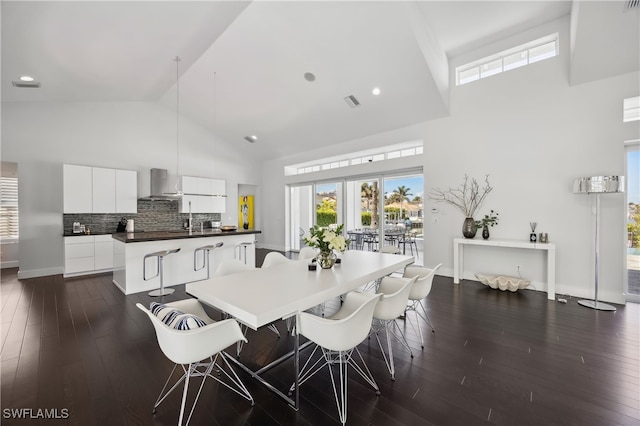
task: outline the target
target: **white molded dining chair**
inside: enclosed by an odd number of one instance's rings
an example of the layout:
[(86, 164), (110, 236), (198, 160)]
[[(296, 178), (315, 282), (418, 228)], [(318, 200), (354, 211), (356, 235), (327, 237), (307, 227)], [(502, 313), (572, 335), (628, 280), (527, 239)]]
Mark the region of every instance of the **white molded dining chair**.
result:
[[(381, 279), (379, 278), (360, 287), (360, 291), (365, 292), (372, 292), (370, 291), (376, 292)], [(380, 253), (395, 254), (402, 254), (399, 248), (395, 246), (391, 245), (387, 245), (382, 247), (378, 250), (373, 250)], [(400, 271), (396, 271), (390, 274), (395, 275), (401, 276)]]
[[(347, 416), (347, 374), (349, 364), (375, 390), (376, 396), (380, 394), (379, 388), (360, 353), (357, 347), (367, 336), (369, 332), (375, 306), (378, 301), (382, 296), (378, 294), (354, 292), (346, 293), (345, 300), (338, 312), (327, 318), (321, 317), (305, 312), (297, 313), (297, 332), (315, 343), (314, 349), (300, 371), (298, 385), (299, 387), (326, 365), (328, 369), (338, 410), (340, 421), (345, 425)], [(314, 360), (314, 356), (318, 351), (320, 347), (321, 355)], [(290, 389), (291, 393), (295, 387), (295, 382)]]
[(292, 260), (288, 258), (279, 252), (273, 251), (268, 253), (267, 253), (263, 261), (262, 267), (267, 268), (273, 265), (284, 263), (291, 261)]
[[(237, 322), (233, 318), (217, 322), (210, 318), (196, 299), (187, 299), (162, 305), (158, 315), (166, 314), (162, 319), (139, 303), (135, 305), (149, 317), (155, 329), (158, 342), (163, 353), (175, 364), (153, 407), (153, 413), (172, 391), (176, 389), (180, 383), (184, 381), (184, 385), (178, 425), (182, 424), (190, 379), (194, 377), (203, 377), (185, 424), (189, 423), (207, 377), (212, 378), (254, 404), (254, 400), (227, 360), (224, 349), (239, 341), (246, 341)], [(167, 390), (178, 364), (183, 368), (183, 375)], [(176, 329), (174, 324), (179, 327), (188, 327), (191, 323), (191, 329)]]
[[(238, 259), (226, 259), (221, 261), (216, 270), (214, 276), (223, 276), (232, 274), (237, 273), (249, 271), (255, 269), (253, 267), (246, 264), (242, 261)], [(274, 324), (271, 324), (267, 327), (272, 331), (280, 338), (280, 334), (277, 328)], [(239, 357), (243, 347), (244, 343), (242, 340), (237, 343), (237, 356)], [(247, 328), (244, 324), (241, 327), (243, 335), (246, 336)]]
[(404, 269), (403, 277), (409, 278), (418, 277), (413, 285), (409, 294), (409, 301), (405, 313), (412, 310), (416, 315), (416, 322), (421, 341), (421, 345), (424, 350), (424, 342), (420, 327), (420, 321), (418, 317), (422, 318), (435, 333), (435, 329), (425, 308), (422, 302), (430, 293), (435, 272), (442, 266), (442, 262), (432, 269), (415, 265), (409, 265)]
[[(275, 265), (290, 262), (293, 260), (288, 258), (279, 252), (273, 251), (268, 253), (267, 253), (263, 261), (262, 268), (267, 268)], [(290, 331), (291, 327), (291, 321), (288, 317), (285, 321), (287, 331)], [(271, 324), (269, 327), (273, 327), (273, 330), (279, 334), (275, 325)]]
[(219, 264), (215, 271), (214, 276), (223, 276), (235, 273), (248, 271), (254, 269), (253, 267), (246, 264), (242, 261), (237, 259), (223, 259)]
[(398, 254), (402, 253), (401, 252), (401, 251), (397, 246), (393, 245), (386, 245), (377, 250), (377, 251), (381, 253)]
[[(411, 278), (404, 278), (384, 276), (380, 282), (377, 292), (383, 294), (382, 298), (376, 306), (374, 311), (371, 332), (375, 335), (383, 355), (384, 360), (391, 375), (391, 379), (395, 381), (395, 370), (391, 338), (393, 335), (409, 352), (413, 359), (413, 354), (400, 328), (395, 320), (404, 313), (406, 308), (411, 288), (418, 276)], [(385, 329), (388, 351), (388, 356), (385, 352), (379, 337), (379, 333)], [(394, 325), (398, 335), (393, 331)]]
[(317, 251), (312, 247), (310, 247), (306, 246), (308, 247), (303, 247), (299, 252), (298, 256), (298, 260), (306, 260), (315, 258), (317, 255)]

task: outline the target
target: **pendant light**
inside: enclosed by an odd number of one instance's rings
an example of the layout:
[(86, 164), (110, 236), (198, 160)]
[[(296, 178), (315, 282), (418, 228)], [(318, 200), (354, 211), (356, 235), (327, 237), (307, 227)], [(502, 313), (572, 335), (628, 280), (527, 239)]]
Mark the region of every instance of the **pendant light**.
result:
[[(213, 109), (214, 125), (216, 129), (217, 127), (218, 122), (217, 107), (217, 91), (216, 80), (217, 74), (214, 70), (213, 77)], [(210, 196), (213, 198), (224, 198), (228, 197), (224, 194), (214, 194)]]
[[(203, 196), (217, 198), (226, 198), (226, 195), (222, 194), (214, 194), (186, 193), (180, 190), (180, 174), (179, 170), (180, 160), (180, 143), (179, 139), (180, 131), (180, 85), (179, 64), (181, 60), (177, 55), (173, 60), (176, 62), (176, 180), (173, 192), (163, 194), (174, 200), (180, 200), (185, 195), (190, 195)], [(214, 74), (214, 87), (215, 85), (215, 72)]]
[(180, 108), (179, 72), (179, 64), (181, 60), (177, 55), (173, 60), (176, 62), (176, 180), (174, 188), (174, 192), (169, 193), (165, 193), (165, 195), (176, 197), (180, 197), (185, 194), (179, 190), (179, 182), (180, 178), (179, 169), (180, 156), (179, 137), (179, 115)]

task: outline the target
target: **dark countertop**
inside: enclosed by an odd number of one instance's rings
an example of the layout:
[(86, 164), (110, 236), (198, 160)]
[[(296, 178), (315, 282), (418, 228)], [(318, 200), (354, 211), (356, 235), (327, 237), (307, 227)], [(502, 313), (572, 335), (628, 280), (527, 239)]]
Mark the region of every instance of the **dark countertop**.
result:
[(63, 234), (64, 237), (78, 236), (103, 235), (111, 235), (114, 233), (108, 232), (100, 232), (80, 233), (74, 233), (71, 231), (64, 231)]
[(240, 229), (233, 231), (222, 231), (218, 229), (206, 229), (202, 232), (198, 231), (192, 231), (190, 234), (187, 230), (164, 231), (143, 232), (125, 233), (116, 233), (112, 234), (113, 238), (124, 243), (143, 242), (178, 239), (210, 237), (253, 234), (260, 234), (261, 230), (248, 230)]

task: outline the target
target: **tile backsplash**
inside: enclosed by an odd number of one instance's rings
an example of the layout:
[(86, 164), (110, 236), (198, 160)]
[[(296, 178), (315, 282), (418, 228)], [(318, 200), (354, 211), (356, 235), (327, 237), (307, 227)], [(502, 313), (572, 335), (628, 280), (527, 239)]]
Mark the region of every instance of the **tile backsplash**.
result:
[[(63, 214), (63, 224), (65, 232), (72, 233), (73, 222), (79, 222), (87, 227), (93, 233), (109, 233), (116, 232), (118, 224), (123, 217), (134, 220), (134, 230), (138, 232), (145, 231), (175, 230), (183, 227), (188, 218), (188, 213), (179, 213), (179, 205), (178, 201), (160, 200), (138, 200), (138, 213), (134, 214)], [(221, 221), (221, 213), (192, 213), (194, 228), (199, 229), (200, 223), (204, 221)]]

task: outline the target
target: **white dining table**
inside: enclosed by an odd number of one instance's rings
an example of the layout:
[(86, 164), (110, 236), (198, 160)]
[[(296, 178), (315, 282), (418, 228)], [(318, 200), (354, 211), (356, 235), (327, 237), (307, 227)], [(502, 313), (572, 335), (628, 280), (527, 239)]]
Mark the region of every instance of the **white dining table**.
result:
[[(308, 270), (308, 261), (292, 261), (224, 276), (214, 276), (205, 280), (186, 284), (185, 289), (187, 293), (198, 299), (203, 303), (228, 314), (244, 325), (256, 330), (277, 320), (295, 317), (296, 313), (307, 310), (326, 301), (358, 288), (379, 278), (401, 269), (414, 262), (414, 258), (409, 256), (354, 250), (350, 250), (340, 255), (342, 262), (329, 269)], [(294, 339), (294, 349), (285, 356), (258, 370), (252, 370), (234, 357), (228, 358), (296, 409), (299, 401), (297, 381), (299, 369), (299, 344), (297, 333)], [(264, 379), (261, 374), (290, 357), (294, 357), (294, 365), (296, 381), (294, 399), (288, 395), (288, 389), (283, 392)]]

